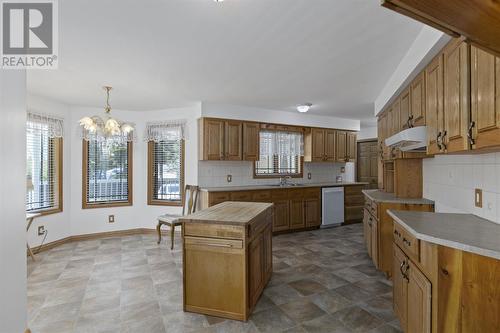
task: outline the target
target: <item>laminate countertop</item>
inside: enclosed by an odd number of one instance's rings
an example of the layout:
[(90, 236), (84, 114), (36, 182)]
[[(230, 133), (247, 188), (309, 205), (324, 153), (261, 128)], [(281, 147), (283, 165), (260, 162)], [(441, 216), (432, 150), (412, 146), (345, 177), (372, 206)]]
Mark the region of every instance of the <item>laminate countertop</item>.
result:
[(249, 224), (258, 216), (274, 206), (272, 203), (235, 202), (234, 202), (227, 201), (180, 218), (180, 222), (197, 223), (223, 224), (240, 226)]
[(333, 182), (324, 182), (322, 183), (314, 183), (300, 184), (296, 186), (289, 186), (267, 185), (254, 185), (238, 186), (216, 187), (203, 187), (199, 190), (209, 192), (222, 192), (245, 191), (261, 190), (280, 189), (295, 189), (306, 188), (321, 187), (319, 188), (328, 187), (340, 187), (360, 185), (367, 185), (370, 183), (364, 182), (339, 182), (341, 183)]
[(413, 204), (425, 204), (430, 205), (434, 204), (434, 201), (428, 199), (422, 198), (404, 198), (396, 197), (393, 193), (389, 193), (376, 189), (374, 190), (363, 190), (362, 192), (370, 199), (375, 202), (382, 203), (390, 203)]
[(404, 227), (414, 236), (418, 239), (436, 244), (493, 258), (500, 259), (500, 225), (485, 219), (483, 219), (471, 214), (433, 213), (427, 212), (405, 211), (398, 211), (388, 210), (388, 214), (396, 221)]

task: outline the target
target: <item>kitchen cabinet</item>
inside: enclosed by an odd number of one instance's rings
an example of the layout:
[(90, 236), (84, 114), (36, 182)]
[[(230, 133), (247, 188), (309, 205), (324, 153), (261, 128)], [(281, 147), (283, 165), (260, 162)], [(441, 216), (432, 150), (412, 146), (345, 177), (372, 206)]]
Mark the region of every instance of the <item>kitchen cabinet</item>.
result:
[(243, 160), (248, 161), (258, 161), (260, 157), (260, 124), (252, 122), (243, 122), (243, 138), (242, 142), (243, 146)]
[(393, 247), (393, 277), (392, 275), (393, 283), (393, 307), (395, 315), (398, 317), (403, 332), (407, 332), (407, 319), (408, 313), (407, 309), (408, 305), (408, 282), (406, 278), (405, 271), (408, 264), (407, 259), (404, 253), (394, 244)]
[(470, 125), (472, 138), (469, 140), (474, 149), (500, 147), (500, 58), (475, 47), (471, 47), (471, 113), (472, 121)]
[(410, 88), (408, 87), (401, 93), (400, 98), (400, 130), (406, 129), (410, 127), (411, 127), (411, 101)]
[(305, 149), (305, 155), (304, 160), (307, 162), (336, 162), (336, 131), (329, 129), (313, 128), (308, 132), (306, 133), (304, 141)]
[(454, 40), (446, 46), (443, 53), (444, 91), (444, 130), (441, 136), (441, 141), (443, 146), (443, 150), (449, 153), (465, 151), (469, 149), (468, 131), (469, 123), (469, 106), (470, 102), (469, 81), (469, 51), (470, 47), (464, 42), (458, 40)]
[(393, 135), (401, 131), (401, 122), (400, 118), (401, 112), (401, 101), (399, 97), (398, 97), (392, 106), (392, 114), (393, 112), (392, 121), (392, 135)]
[(420, 126), (424, 126), (426, 123), (425, 114), (425, 97), (426, 99), (425, 90), (425, 73), (423, 70), (413, 81), (410, 86), (411, 96), (410, 94), (411, 110), (410, 120), (412, 127)]
[(412, 261), (409, 261), (408, 268), (406, 273), (407, 277), (407, 311), (409, 315), (407, 317), (407, 333), (430, 333), (432, 324), (431, 319), (431, 301), (432, 297), (431, 288), (431, 283)]
[(346, 161), (347, 151), (346, 152), (347, 146), (347, 132), (343, 131), (336, 131), (336, 143), (337, 141), (336, 149), (336, 153), (337, 161), (340, 162), (344, 162)]
[(354, 186), (344, 187), (344, 223), (348, 224), (362, 221), (363, 217), (364, 197), (362, 191), (365, 187), (365, 185), (352, 185)]
[(432, 155), (442, 152), (441, 136), (444, 130), (443, 89), (443, 55), (439, 54), (427, 67), (425, 70), (426, 80), (426, 114), (427, 136), (427, 154)]
[(497, 17), (500, 17), (500, 6), (496, 1), (473, 0), (456, 0), (452, 1), (446, 0), (383, 0), (381, 5), (399, 13), (417, 20), (444, 32), (455, 38), (462, 36), (473, 44), (500, 56), (500, 22)]
[(200, 160), (242, 160), (242, 122), (240, 121), (217, 119), (201, 118), (199, 122), (200, 136)]
[(290, 226), (289, 221), (289, 201), (287, 200), (279, 200), (277, 201), (273, 201), (274, 205), (274, 215), (273, 232), (275, 232), (289, 230)]
[(372, 239), (372, 235), (370, 223), (371, 214), (370, 214), (368, 209), (364, 208), (363, 227), (363, 231), (365, 244), (367, 251), (369, 257), (372, 257), (372, 243), (371, 245)]
[(244, 321), (248, 320), (272, 274), (272, 204), (262, 203), (234, 202), (226, 202), (182, 218), (183, 248), (183, 307), (185, 311)]
[(290, 200), (290, 229), (300, 229), (305, 227), (304, 203), (304, 202), (302, 198), (297, 198), (295, 199)]
[(354, 132), (347, 132), (346, 135), (346, 161), (349, 162), (355, 162), (357, 154), (357, 134)]
[(320, 212), (320, 200), (318, 199), (307, 199), (303, 201), (304, 206), (305, 218), (305, 223), (306, 227), (318, 227), (321, 225)]

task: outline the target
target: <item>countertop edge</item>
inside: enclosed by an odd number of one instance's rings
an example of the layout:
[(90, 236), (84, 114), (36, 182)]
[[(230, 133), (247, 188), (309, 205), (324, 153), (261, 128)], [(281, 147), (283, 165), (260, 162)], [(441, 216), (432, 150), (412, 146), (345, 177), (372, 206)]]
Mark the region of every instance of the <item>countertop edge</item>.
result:
[(377, 198), (371, 195), (370, 191), (381, 191), (379, 190), (367, 189), (363, 189), (362, 192), (365, 195), (371, 200), (378, 203), (401, 203), (406, 204), (427, 205), (434, 205), (435, 203), (434, 201), (426, 198), (401, 198), (387, 199), (383, 199)]
[(255, 185), (229, 186), (225, 188), (223, 187), (200, 187), (200, 191), (207, 192), (233, 192), (248, 191), (271, 190), (293, 189), (310, 188), (340, 187), (357, 186), (364, 186), (370, 184), (367, 182), (353, 182), (351, 183), (328, 183), (320, 184), (322, 183), (314, 184), (304, 184), (300, 186), (286, 186), (282, 187), (270, 185)]
[(482, 248), (475, 246), (469, 245), (454, 241), (435, 237), (426, 234), (422, 234), (418, 232), (412, 228), (401, 219), (391, 210), (387, 210), (387, 213), (395, 220), (408, 230), (412, 235), (418, 239), (439, 245), (445, 246), (459, 250), (461, 250), (479, 255), (485, 256), (500, 260), (500, 253), (496, 251)]

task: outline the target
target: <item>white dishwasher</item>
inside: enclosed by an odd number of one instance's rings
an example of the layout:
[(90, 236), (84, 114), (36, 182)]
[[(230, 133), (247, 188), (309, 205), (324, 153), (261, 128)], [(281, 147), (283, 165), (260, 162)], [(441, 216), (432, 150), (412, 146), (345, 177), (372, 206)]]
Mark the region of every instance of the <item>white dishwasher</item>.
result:
[(328, 227), (340, 225), (344, 222), (344, 187), (329, 187), (322, 189), (322, 222), (321, 227)]

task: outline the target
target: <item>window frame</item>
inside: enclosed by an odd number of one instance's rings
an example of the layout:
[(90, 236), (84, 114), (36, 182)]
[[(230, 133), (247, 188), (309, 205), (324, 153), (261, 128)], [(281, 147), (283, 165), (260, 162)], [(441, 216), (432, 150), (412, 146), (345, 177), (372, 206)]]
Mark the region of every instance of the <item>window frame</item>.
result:
[(155, 141), (148, 141), (148, 179), (147, 204), (155, 206), (171, 206), (180, 207), (184, 206), (185, 202), (185, 140), (181, 138), (180, 157), (180, 192), (181, 200), (179, 201), (163, 200), (153, 199), (154, 179), (154, 147)]
[(58, 199), (58, 204), (53, 207), (49, 208), (45, 208), (33, 210), (26, 210), (26, 213), (33, 214), (40, 214), (40, 216), (44, 216), (63, 212), (63, 149), (63, 137), (57, 137), (55, 138), (50, 138), (50, 139), (55, 147), (55, 152), (54, 156), (56, 167), (56, 176), (58, 184), (57, 189), (58, 190), (54, 192)]
[[(304, 156), (299, 156), (299, 163), (300, 173), (286, 173), (280, 174), (276, 173), (272, 174), (257, 174), (257, 165), (258, 161), (253, 162), (253, 179), (278, 179), (283, 177), (298, 178), (303, 178), (304, 174)], [(276, 129), (276, 130), (267, 129), (268, 131), (285, 132), (296, 132), (302, 134), (302, 140), (305, 140), (303, 131), (291, 130), (287, 130), (285, 131)], [(259, 132), (259, 147), (260, 145), (260, 130)], [(260, 158), (260, 150), (259, 152), (259, 160)]]
[(91, 203), (87, 202), (88, 178), (88, 154), (90, 141), (82, 140), (82, 209), (88, 209), (103, 208), (116, 207), (133, 206), (133, 142), (127, 142), (127, 162), (128, 166), (127, 175), (127, 182), (128, 200), (126, 201), (108, 202), (110, 201), (105, 202)]

